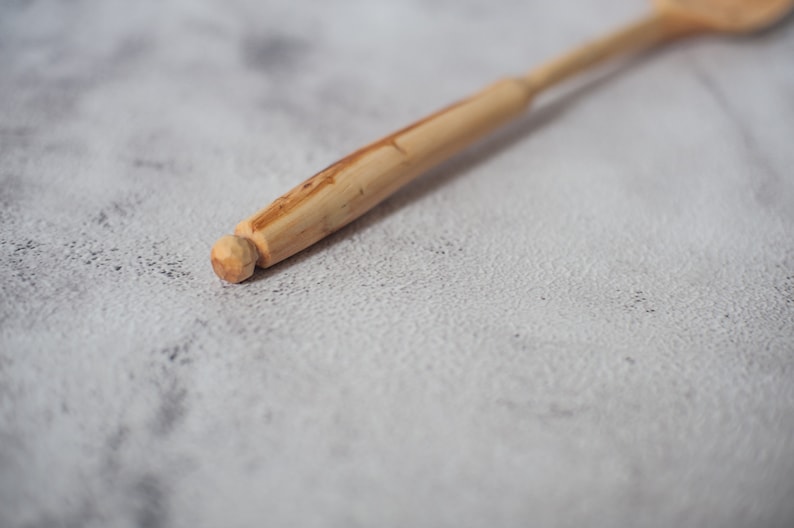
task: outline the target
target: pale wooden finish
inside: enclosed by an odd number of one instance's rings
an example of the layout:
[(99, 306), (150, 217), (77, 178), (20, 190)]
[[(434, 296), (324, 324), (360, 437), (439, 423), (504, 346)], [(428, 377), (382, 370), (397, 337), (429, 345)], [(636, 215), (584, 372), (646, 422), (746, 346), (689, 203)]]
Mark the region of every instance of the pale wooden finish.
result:
[(516, 78), (499, 82), (472, 97), (369, 145), (332, 165), (277, 199), (273, 204), (238, 224), (234, 234), (253, 240), (259, 252), (258, 265), (266, 267), (285, 259), (340, 228), (361, 215), (416, 176), (511, 118), (522, 113), (529, 102), (531, 94), (527, 84)]
[(252, 275), (259, 256), (256, 246), (247, 238), (227, 234), (217, 241), (211, 251), (211, 262), (214, 270), (218, 276), (229, 282), (236, 283), (241, 282)]
[(212, 249), (212, 265), (218, 276), (230, 282), (241, 282), (252, 275), (255, 261), (258, 266), (267, 267), (291, 256), (354, 220), (420, 174), (523, 112), (537, 93), (588, 67), (622, 53), (641, 50), (674, 37), (707, 30), (732, 31), (754, 30), (776, 21), (790, 10), (794, 0), (655, 0), (656, 10), (652, 15), (606, 37), (595, 41), (538, 68), (523, 77), (504, 79), (480, 92), (361, 149), (332, 165), (299, 185), (262, 210), (237, 225), (235, 235), (221, 238)]
[(591, 66), (623, 53), (644, 49), (663, 41), (683, 31), (683, 27), (669, 23), (668, 18), (659, 14), (654, 14), (609, 35), (574, 50), (534, 69), (525, 76), (535, 93), (548, 88)]
[(742, 33), (759, 30), (769, 26), (779, 21), (791, 11), (794, 3), (790, 0), (653, 0), (656, 11), (667, 20), (670, 25), (688, 31), (708, 30), (738, 33)]

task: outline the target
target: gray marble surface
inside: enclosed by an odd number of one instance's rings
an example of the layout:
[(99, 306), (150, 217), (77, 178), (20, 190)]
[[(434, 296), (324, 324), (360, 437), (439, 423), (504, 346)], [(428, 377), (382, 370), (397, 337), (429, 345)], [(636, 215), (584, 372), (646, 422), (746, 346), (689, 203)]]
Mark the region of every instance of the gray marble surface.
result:
[(639, 0), (533, 1), (52, 1), (4, 1), (0, 7), (0, 480), (0, 527), (523, 526), (793, 526), (794, 504), (794, 23), (749, 39), (704, 38), (677, 44), (586, 77), (540, 99), (526, 118), (406, 188), (371, 214), (299, 256), (238, 286), (220, 283), (209, 266), (209, 246), (239, 221), (336, 158), (506, 74), (515, 73), (645, 12)]

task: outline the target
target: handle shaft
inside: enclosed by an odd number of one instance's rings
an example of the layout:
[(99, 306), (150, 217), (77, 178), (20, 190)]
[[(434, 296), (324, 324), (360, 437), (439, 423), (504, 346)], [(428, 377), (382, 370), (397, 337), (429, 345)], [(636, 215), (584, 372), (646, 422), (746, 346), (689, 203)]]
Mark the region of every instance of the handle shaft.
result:
[(694, 27), (660, 9), (654, 14), (606, 37), (596, 40), (538, 68), (523, 77), (503, 79), (469, 98), (440, 111), (359, 150), (318, 173), (279, 198), (270, 205), (238, 224), (235, 230), (236, 237), (223, 237), (213, 248), (211, 255), (214, 268), (220, 277), (231, 282), (243, 281), (253, 273), (254, 262), (261, 267), (268, 267), (293, 255), (356, 219), (417, 176), (523, 112), (535, 94), (586, 68), (623, 52), (640, 50), (689, 30)]
[(532, 96), (527, 83), (520, 79), (505, 79), (466, 99), (367, 146), (344, 158), (307, 180), (276, 200), (270, 205), (237, 225), (234, 234), (253, 240), (259, 253), (258, 266), (268, 267), (302, 250), (357, 218), (420, 174), (524, 111)]
[(638, 51), (648, 48), (665, 40), (674, 35), (678, 28), (673, 19), (664, 12), (658, 11), (611, 34), (586, 44), (531, 71), (525, 77), (536, 93), (562, 81), (579, 72), (615, 56), (630, 51)]

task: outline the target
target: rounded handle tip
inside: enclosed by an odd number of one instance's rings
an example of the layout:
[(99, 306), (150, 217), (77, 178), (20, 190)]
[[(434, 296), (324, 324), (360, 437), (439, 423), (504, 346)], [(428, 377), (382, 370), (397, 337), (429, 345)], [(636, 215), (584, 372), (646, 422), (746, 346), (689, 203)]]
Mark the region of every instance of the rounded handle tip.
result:
[(257, 249), (253, 242), (243, 237), (232, 235), (227, 235), (222, 237), (216, 242), (211, 251), (211, 260), (214, 271), (223, 280), (233, 283), (238, 283), (245, 280), (253, 275), (254, 269), (259, 256)]

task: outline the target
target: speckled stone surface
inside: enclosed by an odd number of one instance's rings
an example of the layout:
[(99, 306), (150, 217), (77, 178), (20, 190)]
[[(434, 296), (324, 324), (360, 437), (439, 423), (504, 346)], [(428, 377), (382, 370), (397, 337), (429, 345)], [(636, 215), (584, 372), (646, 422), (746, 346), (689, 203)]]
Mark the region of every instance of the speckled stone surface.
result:
[(92, 1), (5, 1), (0, 8), (0, 476), (0, 527), (244, 527), (793, 526), (794, 511), (794, 23), (754, 38), (693, 40), (605, 70), (540, 99), (527, 118), (411, 185), (360, 221), (299, 256), (238, 286), (220, 283), (209, 265), (209, 248), (240, 220), (340, 156), (506, 74), (515, 73), (645, 12), (642, 0), (591, 0), (576, 3), (516, 1)]

